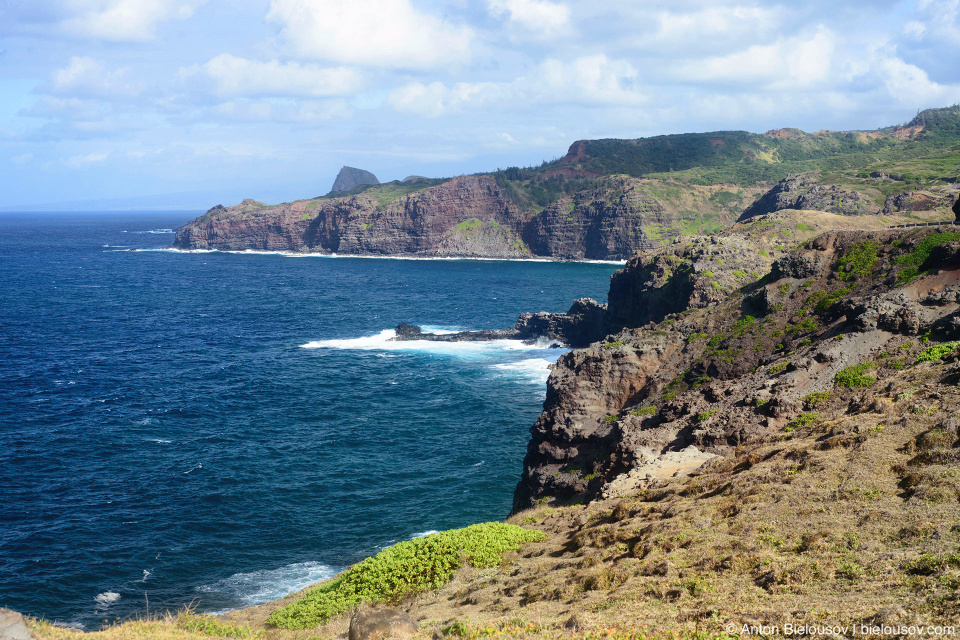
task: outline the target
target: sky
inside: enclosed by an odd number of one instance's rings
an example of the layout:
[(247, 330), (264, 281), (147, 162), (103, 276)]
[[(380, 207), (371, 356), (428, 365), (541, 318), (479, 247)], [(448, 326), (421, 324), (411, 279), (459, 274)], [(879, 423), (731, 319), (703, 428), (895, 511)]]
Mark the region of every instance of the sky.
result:
[(782, 127), (821, 130), (870, 129), (907, 122), (921, 109), (960, 103), (960, 0), (867, 1), (596, 0), (0, 0), (0, 208), (205, 208), (249, 198), (275, 203), (326, 194), (342, 165), (367, 169), (384, 182), (412, 175), (443, 177), (534, 164), (561, 157), (574, 140), (737, 129), (760, 133)]

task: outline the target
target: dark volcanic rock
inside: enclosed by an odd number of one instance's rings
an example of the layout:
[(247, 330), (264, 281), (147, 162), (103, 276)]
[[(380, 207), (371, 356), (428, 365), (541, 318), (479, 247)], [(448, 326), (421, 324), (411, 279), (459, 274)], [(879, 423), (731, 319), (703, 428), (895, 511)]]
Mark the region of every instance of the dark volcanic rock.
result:
[(331, 189), (334, 192), (344, 192), (349, 191), (360, 185), (376, 185), (380, 183), (376, 176), (370, 172), (361, 169), (345, 166), (341, 169)]
[(607, 305), (601, 304), (589, 298), (575, 300), (567, 313), (523, 313), (513, 327), (523, 339), (544, 337), (556, 340), (575, 348), (584, 347), (603, 338), (608, 333), (607, 316)]
[[(960, 242), (945, 242), (932, 248), (917, 277), (903, 282), (904, 256), (912, 254), (928, 237), (945, 240), (935, 229), (827, 232), (778, 260), (768, 278), (727, 287), (735, 272), (750, 269), (748, 242), (731, 236), (695, 240), (689, 247), (676, 245), (638, 255), (612, 278), (606, 320), (614, 327), (627, 327), (585, 348), (562, 355), (549, 376), (544, 410), (531, 430), (523, 473), (514, 495), (514, 511), (524, 510), (543, 500), (570, 501), (630, 494), (664, 477), (692, 473), (715, 457), (728, 455), (737, 447), (773, 433), (791, 432), (804, 411), (811, 412), (820, 393), (850, 407), (873, 403), (880, 386), (865, 393), (833, 385), (836, 374), (865, 362), (876, 379), (901, 369), (922, 349), (913, 336), (927, 334), (946, 342), (960, 337)], [(858, 274), (844, 268), (854, 256), (875, 256), (860, 263)], [(541, 328), (559, 326), (552, 318), (542, 318)], [(758, 261), (757, 274), (766, 271)]]
[(639, 327), (651, 322), (659, 322), (671, 314), (682, 312), (692, 308), (701, 308), (723, 300), (731, 291), (769, 271), (770, 259), (760, 255), (752, 245), (741, 238), (733, 236), (688, 236), (682, 244), (670, 245), (662, 249), (640, 252), (612, 276), (608, 300), (608, 327), (612, 332), (624, 327)]
[(750, 218), (784, 209), (813, 210), (849, 215), (875, 214), (879, 212), (869, 199), (857, 192), (843, 189), (834, 185), (823, 185), (815, 178), (807, 174), (789, 175), (780, 181), (777, 185), (744, 210), (737, 221), (743, 221)]
[(395, 183), (404, 194), (385, 203), (377, 199), (384, 195), (377, 186), (353, 195), (339, 191), (339, 195), (272, 206), (248, 200), (233, 207), (216, 207), (177, 230), (174, 248), (189, 250), (258, 250), (373, 255), (399, 255), (516, 258), (547, 256), (563, 259), (622, 260), (651, 245), (643, 229), (652, 221), (660, 222), (661, 207), (633, 185), (619, 182), (596, 193), (597, 199), (573, 203), (566, 198), (537, 213), (531, 213), (508, 185), (502, 187), (493, 176), (460, 176), (435, 185), (434, 181)]

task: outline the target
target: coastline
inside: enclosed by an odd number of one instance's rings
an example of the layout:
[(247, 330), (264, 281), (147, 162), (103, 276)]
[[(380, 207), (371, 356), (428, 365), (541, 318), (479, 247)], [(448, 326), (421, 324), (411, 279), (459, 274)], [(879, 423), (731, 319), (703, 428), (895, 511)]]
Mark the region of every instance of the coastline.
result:
[(351, 258), (397, 260), (430, 261), (468, 261), (501, 262), (564, 263), (580, 264), (625, 265), (628, 260), (592, 260), (582, 259), (578, 260), (541, 257), (521, 258), (506, 258), (467, 256), (421, 256), (399, 255), (345, 254), (330, 253), (248, 250), (190, 249), (180, 249), (172, 247), (155, 249), (132, 249), (139, 252), (153, 252), (164, 251), (188, 254), (200, 254), (219, 253), (241, 255), (275, 255), (292, 258)]

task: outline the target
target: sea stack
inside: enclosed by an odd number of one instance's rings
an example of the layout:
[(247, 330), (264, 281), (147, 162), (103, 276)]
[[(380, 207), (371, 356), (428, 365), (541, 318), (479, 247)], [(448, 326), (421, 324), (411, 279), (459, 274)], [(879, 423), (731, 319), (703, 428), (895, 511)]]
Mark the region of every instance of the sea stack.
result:
[(338, 192), (349, 191), (360, 185), (376, 185), (380, 183), (376, 176), (368, 171), (352, 167), (343, 166), (340, 171), (331, 189), (332, 192)]

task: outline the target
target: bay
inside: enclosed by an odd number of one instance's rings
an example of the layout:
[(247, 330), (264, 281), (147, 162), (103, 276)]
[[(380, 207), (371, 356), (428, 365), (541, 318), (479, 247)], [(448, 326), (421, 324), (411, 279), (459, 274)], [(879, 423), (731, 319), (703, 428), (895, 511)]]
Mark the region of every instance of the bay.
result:
[(382, 259), (167, 251), (173, 229), (194, 217), (194, 212), (0, 214), (0, 604), (83, 629), (144, 613), (147, 597), (152, 611), (192, 606), (201, 611), (220, 611), (266, 601), (323, 578), (395, 542), (425, 533), (506, 517), (521, 470), (529, 429), (541, 409), (549, 365), (560, 351), (508, 341), (492, 343), (390, 343), (391, 329), (401, 321), (441, 330), (504, 328), (525, 311), (564, 311), (577, 296), (604, 300), (614, 265), (520, 261)]

